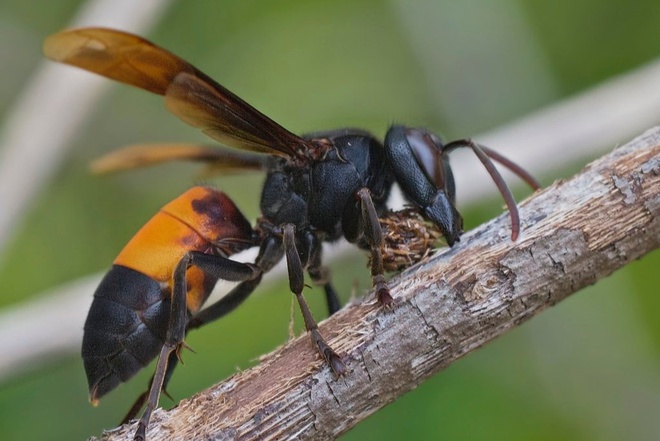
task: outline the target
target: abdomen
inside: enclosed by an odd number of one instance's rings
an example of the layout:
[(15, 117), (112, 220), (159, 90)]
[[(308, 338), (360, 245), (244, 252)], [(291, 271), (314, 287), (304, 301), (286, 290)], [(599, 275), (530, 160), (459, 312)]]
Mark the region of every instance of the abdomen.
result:
[(139, 272), (119, 265), (114, 265), (106, 275), (97, 289), (85, 324), (82, 348), (82, 355), (89, 384), (90, 400), (94, 402), (121, 383), (126, 381), (156, 357), (164, 342), (169, 316), (170, 298), (165, 295), (159, 283)]
[[(169, 319), (174, 270), (184, 255), (190, 251), (228, 255), (250, 246), (254, 240), (251, 226), (230, 199), (219, 191), (204, 187), (194, 187), (165, 206), (139, 230), (120, 253), (97, 289), (84, 328), (82, 354), (89, 384), (90, 400), (94, 402), (122, 382), (126, 381), (157, 356), (164, 343)], [(195, 267), (190, 267), (186, 274), (187, 287), (186, 304), (189, 312), (194, 313), (203, 306), (217, 280)]]

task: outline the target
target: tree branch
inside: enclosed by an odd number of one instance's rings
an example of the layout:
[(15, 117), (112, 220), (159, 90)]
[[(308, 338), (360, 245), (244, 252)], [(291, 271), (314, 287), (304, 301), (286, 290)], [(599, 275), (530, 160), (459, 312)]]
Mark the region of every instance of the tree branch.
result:
[[(455, 248), (444, 250), (391, 280), (390, 288), (399, 305), (390, 313), (373, 304), (373, 299), (347, 307), (320, 325), (322, 333), (345, 360), (351, 373), (337, 380), (320, 360), (305, 334), (266, 356), (258, 366), (235, 375), (167, 411), (155, 411), (148, 435), (149, 440), (174, 439), (290, 439), (313, 440), (334, 439), (370, 415), (468, 353), (588, 285), (660, 246), (660, 128), (655, 128), (590, 165), (570, 180), (560, 181), (521, 204), (522, 233), (516, 244), (509, 241), (510, 228), (506, 214), (466, 234)], [(131, 424), (104, 434), (104, 440), (130, 440), (136, 425)]]

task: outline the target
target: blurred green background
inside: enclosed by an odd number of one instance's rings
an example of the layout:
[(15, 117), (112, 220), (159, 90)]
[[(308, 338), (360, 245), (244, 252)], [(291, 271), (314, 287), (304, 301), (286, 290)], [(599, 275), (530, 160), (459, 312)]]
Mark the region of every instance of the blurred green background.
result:
[[(452, 138), (470, 136), (504, 123), (648, 62), (660, 54), (660, 4), (657, 0), (507, 1), (486, 2), (338, 0), (332, 2), (294, 0), (277, 2), (198, 0), (174, 3), (148, 37), (190, 61), (291, 131), (304, 132), (343, 126), (363, 127), (381, 135), (392, 121), (430, 127)], [(448, 439), (493, 440), (653, 440), (660, 432), (660, 298), (658, 294), (660, 254), (656, 251), (462, 360), (344, 435), (344, 440)], [(39, 195), (0, 259), (0, 306), (11, 307), (62, 283), (107, 269), (122, 246), (158, 208), (198, 180), (199, 167), (178, 164), (102, 178), (89, 176), (87, 162), (120, 145), (148, 141), (206, 141), (202, 135), (167, 113), (159, 97), (117, 84), (101, 101), (52, 183)], [(0, 383), (0, 438), (9, 440), (82, 439), (115, 425), (147, 382), (151, 369), (104, 398), (98, 408), (90, 407), (81, 360), (77, 355), (61, 356)], [(190, 335), (188, 342), (198, 353), (187, 353), (168, 390), (177, 400), (188, 397), (236, 371), (254, 364), (255, 358), (287, 340), (291, 296), (283, 283), (263, 288), (240, 309), (222, 321)], [(7, 115), (27, 80), (42, 60), (40, 46), (44, 37), (66, 26), (81, 1), (1, 0), (0, 7), (0, 115)], [(219, 178), (213, 184), (230, 193), (251, 220), (258, 215), (260, 175)], [(364, 291), (369, 285), (365, 256), (357, 254), (333, 265), (334, 282), (346, 301), (355, 283)], [(501, 202), (497, 199), (462, 208), (469, 229), (499, 213)], [(580, 162), (539, 176), (545, 185), (568, 176), (584, 165)], [(320, 294), (311, 290), (307, 296), (318, 318), (326, 314)], [(165, 408), (174, 405), (166, 396), (160, 401)]]

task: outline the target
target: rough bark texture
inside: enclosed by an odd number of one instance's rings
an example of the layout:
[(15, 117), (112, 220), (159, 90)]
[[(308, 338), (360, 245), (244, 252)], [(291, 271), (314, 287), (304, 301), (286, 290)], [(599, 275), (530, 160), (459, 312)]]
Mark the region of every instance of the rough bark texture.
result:
[[(370, 298), (360, 304), (348, 306), (321, 325), (321, 332), (343, 357), (351, 371), (346, 377), (335, 379), (313, 349), (306, 334), (265, 356), (259, 366), (235, 375), (181, 403), (170, 411), (156, 410), (147, 435), (150, 440), (217, 439), (265, 440), (284, 439), (316, 440), (333, 439), (466, 354), (573, 293), (660, 246), (660, 129), (654, 129), (593, 163), (570, 180), (557, 182), (521, 204), (522, 233), (516, 244), (509, 241), (510, 225), (506, 214), (466, 234), (455, 248), (444, 250), (391, 280), (390, 288), (399, 305), (391, 313), (380, 309)], [(103, 434), (105, 440), (130, 440), (136, 425), (132, 424)]]

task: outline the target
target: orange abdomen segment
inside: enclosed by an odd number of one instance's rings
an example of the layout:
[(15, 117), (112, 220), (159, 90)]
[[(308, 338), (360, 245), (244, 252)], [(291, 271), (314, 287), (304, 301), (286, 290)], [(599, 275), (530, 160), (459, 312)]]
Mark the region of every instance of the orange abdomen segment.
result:
[(181, 196), (164, 206), (160, 211), (170, 214), (193, 228), (203, 238), (226, 251), (227, 256), (252, 245), (254, 240), (252, 228), (250, 224), (230, 198), (220, 191), (206, 187), (193, 187)]
[[(213, 253), (217, 247), (228, 256), (252, 244), (252, 229), (248, 222), (227, 196), (216, 190), (204, 187), (193, 187), (178, 198), (166, 205), (139, 230), (115, 259), (114, 264), (128, 267), (141, 273), (167, 287), (171, 291), (174, 271), (181, 258), (189, 251)], [(188, 292), (187, 301), (188, 309), (193, 312), (202, 307), (216, 281), (197, 268), (191, 267), (187, 273)]]
[[(172, 277), (179, 260), (189, 251), (205, 251), (211, 246), (188, 226), (167, 214), (159, 212), (146, 224), (140, 229), (119, 254), (113, 263), (138, 271), (166, 287), (170, 293), (173, 283)], [(213, 286), (213, 283), (204, 283), (204, 274), (199, 268), (189, 268), (187, 275), (188, 285), (188, 292), (187, 301), (189, 310), (194, 311), (198, 310), (206, 299)]]

